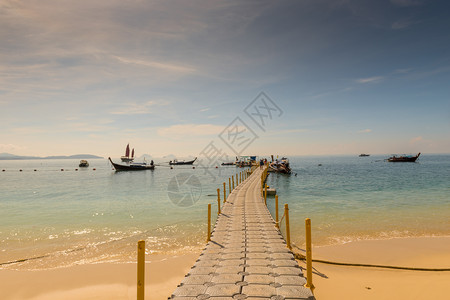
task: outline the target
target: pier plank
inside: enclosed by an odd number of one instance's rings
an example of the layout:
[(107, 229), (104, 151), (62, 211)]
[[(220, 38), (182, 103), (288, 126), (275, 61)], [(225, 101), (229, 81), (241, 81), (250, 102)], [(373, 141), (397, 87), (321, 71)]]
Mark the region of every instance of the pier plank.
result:
[(260, 193), (260, 186), (261, 170), (257, 169), (251, 176), (233, 190), (229, 196), (217, 220), (209, 241), (199, 258), (185, 278), (169, 298), (174, 300), (205, 299), (217, 300), (226, 299), (246, 299), (253, 300), (262, 299), (269, 300), (306, 299), (310, 300), (315, 299), (310, 289), (304, 287), (306, 281), (301, 268), (295, 260), (293, 254), (287, 247), (283, 238), (277, 229)]

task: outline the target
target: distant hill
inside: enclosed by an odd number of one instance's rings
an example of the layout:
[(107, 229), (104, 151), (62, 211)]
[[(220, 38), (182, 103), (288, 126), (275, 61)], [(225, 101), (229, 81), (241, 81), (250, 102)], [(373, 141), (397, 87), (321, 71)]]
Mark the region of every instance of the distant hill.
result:
[(67, 156), (49, 156), (45, 157), (31, 156), (21, 156), (8, 153), (0, 153), (0, 160), (19, 160), (40, 159), (99, 159), (104, 158), (99, 156), (88, 154), (79, 154)]

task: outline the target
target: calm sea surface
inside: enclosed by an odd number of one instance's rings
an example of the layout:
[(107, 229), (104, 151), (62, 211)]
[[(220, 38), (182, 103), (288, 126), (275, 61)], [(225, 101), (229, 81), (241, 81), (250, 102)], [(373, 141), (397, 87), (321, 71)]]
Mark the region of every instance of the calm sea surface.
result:
[[(130, 172), (114, 172), (106, 159), (89, 160), (90, 168), (76, 170), (79, 160), (46, 160), (0, 161), (0, 268), (25, 269), (53, 268), (77, 264), (104, 262), (126, 262), (135, 260), (136, 241), (146, 239), (148, 253), (179, 254), (199, 249), (205, 244), (207, 203), (213, 203), (213, 213), (217, 211), (216, 191), (231, 176), (242, 170), (233, 166), (207, 169), (177, 166), (173, 169), (158, 165), (154, 171)], [(438, 236), (450, 235), (450, 155), (429, 155), (423, 154), (417, 163), (389, 163), (382, 160), (388, 156), (352, 157), (290, 157), (291, 165), (297, 176), (270, 174), (268, 185), (276, 188), (279, 196), (281, 216), (283, 203), (288, 203), (290, 210), (291, 235), (294, 243), (300, 246), (304, 243), (304, 218), (311, 218), (313, 226), (313, 244), (318, 245), (338, 244), (356, 240), (399, 237)], [(268, 206), (274, 216), (274, 198), (268, 198)], [(4, 263), (29, 258), (24, 262), (9, 264)]]

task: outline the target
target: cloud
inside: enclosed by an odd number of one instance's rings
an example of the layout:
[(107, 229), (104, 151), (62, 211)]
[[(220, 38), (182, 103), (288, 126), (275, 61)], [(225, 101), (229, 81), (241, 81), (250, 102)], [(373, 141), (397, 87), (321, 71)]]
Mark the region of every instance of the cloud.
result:
[(159, 128), (157, 131), (158, 135), (167, 137), (176, 136), (198, 136), (217, 135), (221, 133), (225, 127), (211, 124), (183, 124), (181, 125), (175, 125), (163, 128)]
[(155, 61), (142, 60), (130, 58), (126, 58), (117, 56), (113, 56), (114, 58), (123, 63), (127, 64), (131, 64), (140, 66), (160, 69), (166, 71), (174, 72), (179, 73), (192, 73), (196, 72), (196, 69), (192, 67), (188, 66), (184, 66), (171, 63), (167, 63)]
[(410, 140), (410, 144), (415, 144), (423, 141), (423, 137), (422, 136), (419, 136), (415, 137)]
[(11, 152), (18, 151), (26, 149), (27, 148), (22, 146), (11, 144), (0, 144), (0, 152)]
[(200, 112), (205, 112), (211, 109), (209, 108), (203, 108), (205, 109), (201, 109)]
[(361, 78), (356, 80), (356, 82), (363, 84), (368, 83), (375, 83), (380, 81), (383, 80), (384, 77), (382, 76), (373, 76), (375, 77)]
[(145, 103), (129, 103), (125, 104), (119, 108), (110, 112), (111, 114), (118, 115), (130, 115), (145, 114), (149, 114), (154, 113), (154, 109), (152, 108), (159, 106), (164, 106), (169, 104), (170, 103), (166, 100), (152, 100)]
[(359, 130), (358, 133), (368, 133), (372, 132), (372, 129), (366, 129), (362, 130)]

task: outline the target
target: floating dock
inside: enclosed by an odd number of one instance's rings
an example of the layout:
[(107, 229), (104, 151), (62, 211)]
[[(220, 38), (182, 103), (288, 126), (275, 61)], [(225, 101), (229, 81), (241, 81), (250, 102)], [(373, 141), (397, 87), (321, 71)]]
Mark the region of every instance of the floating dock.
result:
[(279, 231), (264, 202), (261, 192), (261, 177), (263, 170), (257, 169), (248, 178), (236, 187), (228, 197), (216, 222), (211, 238), (197, 261), (169, 299), (188, 300), (210, 299), (214, 300), (235, 299), (262, 300), (315, 299), (310, 289), (304, 286), (306, 282), (302, 269), (298, 264)]

